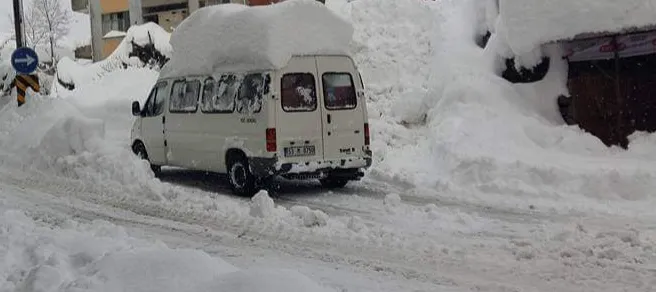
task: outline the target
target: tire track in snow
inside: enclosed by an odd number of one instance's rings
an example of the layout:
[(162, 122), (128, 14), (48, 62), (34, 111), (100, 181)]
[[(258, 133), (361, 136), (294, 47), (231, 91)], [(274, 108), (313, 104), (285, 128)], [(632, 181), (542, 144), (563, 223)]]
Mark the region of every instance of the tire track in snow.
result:
[[(348, 232), (334, 232), (322, 233), (321, 229), (300, 228), (293, 226), (244, 217), (237, 214), (210, 214), (191, 210), (177, 211), (158, 204), (149, 204), (125, 198), (107, 198), (108, 195), (117, 195), (111, 190), (105, 189), (99, 197), (97, 192), (103, 186), (89, 186), (72, 180), (35, 174), (21, 176), (5, 173), (0, 180), (8, 184), (33, 193), (36, 191), (70, 201), (79, 200), (87, 204), (97, 205), (94, 211), (75, 203), (71, 204), (70, 209), (75, 211), (76, 215), (88, 219), (101, 218), (120, 225), (140, 225), (149, 229), (155, 227), (178, 233), (193, 234), (197, 237), (210, 237), (210, 241), (217, 240), (223, 244), (230, 242), (237, 246), (247, 245), (286, 253), (293, 256), (315, 259), (326, 262), (358, 267), (362, 269), (410, 280), (449, 286), (470, 286), (472, 282), (471, 277), (462, 275), (478, 274), (480, 278), (474, 282), (476, 286), (499, 285), (497, 280), (507, 276), (491, 276), (476, 267), (482, 267), (481, 263), (469, 257), (463, 257), (463, 252), (446, 252), (448, 248), (420, 238), (413, 239), (381, 230), (371, 231), (368, 237)], [(440, 269), (439, 273), (434, 272), (436, 267)], [(180, 230), (180, 225), (187, 226)]]
[[(292, 256), (348, 266), (401, 279), (467, 289), (486, 287), (492, 291), (508, 291), (530, 289), (538, 285), (564, 291), (567, 287), (559, 277), (560, 271), (549, 277), (535, 275), (535, 268), (530, 268), (521, 262), (531, 263), (536, 251), (527, 258), (522, 258), (524, 251), (512, 249), (504, 250), (483, 240), (492, 240), (485, 234), (460, 236), (440, 231), (422, 236), (418, 234), (396, 232), (377, 222), (369, 222), (378, 226), (363, 233), (355, 233), (336, 221), (326, 228), (305, 228), (279, 220), (268, 221), (247, 216), (248, 201), (192, 188), (171, 187), (177, 190), (183, 189), (190, 198), (215, 196), (213, 200), (224, 200), (220, 203), (231, 203), (241, 210), (231, 210), (223, 208), (205, 210), (203, 206), (184, 206), (179, 203), (195, 204), (199, 201), (174, 200), (170, 202), (158, 202), (123, 194), (121, 188), (112, 189), (105, 185), (90, 185), (80, 181), (41, 173), (8, 172), (1, 168), (0, 181), (27, 191), (47, 194), (68, 202), (81, 201), (96, 207), (90, 209), (73, 202), (69, 208), (84, 219), (100, 218), (122, 225), (129, 225), (175, 233), (186, 238), (206, 238), (207, 248), (217, 244), (229, 244), (237, 248), (245, 246), (277, 251)], [(612, 276), (620, 281), (650, 273), (644, 266), (610, 262), (606, 268), (624, 271)], [(596, 270), (583, 266), (578, 268), (579, 277), (595, 276)], [(514, 284), (501, 284), (508, 279), (516, 279)], [(521, 241), (516, 241), (520, 247), (525, 246)], [(548, 273), (555, 273), (547, 266)], [(442, 241), (436, 237), (445, 237)]]

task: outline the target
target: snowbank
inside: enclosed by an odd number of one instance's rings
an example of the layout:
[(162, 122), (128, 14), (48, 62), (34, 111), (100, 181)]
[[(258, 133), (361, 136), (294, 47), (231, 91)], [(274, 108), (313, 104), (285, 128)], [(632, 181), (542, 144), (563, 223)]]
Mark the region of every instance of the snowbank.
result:
[(517, 56), (533, 51), (541, 44), (557, 40), (568, 39), (587, 33), (617, 33), (625, 30), (638, 29), (656, 25), (654, 18), (656, 14), (656, 0), (581, 0), (577, 1), (565, 0), (499, 0), (500, 25), (497, 30), (507, 41), (510, 47)]
[(274, 200), (269, 195), (267, 191), (262, 190), (254, 196), (251, 199), (249, 215), (253, 217), (261, 218), (269, 220), (274, 219), (290, 219), (301, 223), (300, 226), (309, 227), (326, 226), (328, 222), (329, 216), (320, 210), (313, 210), (306, 206), (293, 206), (288, 210), (282, 206), (276, 206)]
[(171, 249), (161, 243), (142, 240), (131, 237), (121, 228), (103, 221), (94, 221), (89, 224), (83, 224), (66, 219), (59, 220), (58, 226), (49, 226), (35, 220), (18, 211), (1, 211), (0, 219), (0, 291), (58, 291), (62, 290), (87, 291), (181, 292), (210, 291), (258, 292), (273, 291), (304, 292), (324, 292), (328, 291), (298, 272), (289, 270), (240, 270), (219, 258), (210, 256), (202, 251), (187, 249)]
[(203, 8), (195, 12), (177, 27), (171, 38), (171, 43), (175, 50), (171, 62), (162, 69), (162, 76), (172, 76), (202, 74), (212, 74), (218, 67), (227, 71), (247, 71), (265, 69), (272, 69), (284, 67), (292, 55), (302, 55), (326, 53), (339, 54), (348, 53), (348, 47), (354, 30), (349, 24), (333, 13), (322, 4), (312, 0), (290, 0), (275, 5), (251, 7), (235, 4), (211, 6)]
[[(395, 173), (400, 164), (412, 165), (414, 160), (422, 160), (413, 154), (417, 149), (404, 148), (409, 145), (420, 145), (419, 140), (423, 137), (415, 137), (410, 128), (423, 123), (426, 106), (423, 99), (431, 85), (431, 62), (435, 45), (432, 39), (435, 29), (435, 17), (443, 12), (435, 9), (437, 3), (433, 1), (401, 0), (389, 1), (367, 0), (348, 1), (344, 0), (331, 0), (326, 2), (326, 6), (351, 23), (355, 29), (351, 46), (351, 51), (364, 81), (372, 133), (372, 148), (375, 154), (373, 173)], [(386, 163), (402, 156), (398, 162)], [(394, 151), (403, 147), (404, 151)], [(405, 152), (409, 155), (398, 155)]]
[(169, 43), (170, 35), (158, 25), (153, 23), (145, 23), (147, 24), (131, 26), (124, 38), (115, 51), (106, 59), (96, 63), (84, 65), (75, 62), (69, 58), (64, 58), (59, 61), (58, 66), (57, 78), (58, 82), (54, 83), (54, 88), (50, 91), (60, 96), (67, 96), (72, 91), (81, 86), (85, 86), (98, 80), (102, 77), (111, 72), (119, 70), (124, 70), (128, 68), (148, 68), (157, 70), (167, 62), (172, 54), (172, 49)]
[[(0, 165), (6, 167), (20, 169), (30, 172), (47, 173), (51, 176), (82, 181), (100, 189), (109, 187), (124, 190), (123, 196), (135, 195), (147, 200), (162, 200), (167, 190), (159, 183), (153, 179), (153, 175), (146, 163), (138, 159), (130, 150), (128, 141), (113, 144), (106, 141), (117, 137), (107, 137), (105, 122), (96, 118), (87, 118), (80, 110), (85, 104), (80, 105), (76, 98), (58, 99), (36, 95), (27, 95), (27, 104), (19, 108), (14, 102), (4, 106), (0, 111), (0, 121), (3, 126), (0, 130)], [(123, 99), (121, 107), (126, 116), (129, 116), (129, 102)], [(113, 107), (101, 107), (101, 112), (114, 113)], [(95, 105), (112, 105), (107, 101), (95, 101)], [(112, 92), (108, 90), (106, 96), (112, 96)]]
[[(430, 27), (430, 46), (428, 71), (431, 78), (425, 83), (425, 92), (417, 85), (413, 86), (415, 93), (399, 94), (379, 93), (370, 103), (372, 108), (382, 108), (379, 113), (372, 109), (373, 149), (379, 158), (368, 176), (407, 183), (429, 190), (421, 193), (457, 196), (457, 200), (480, 201), (493, 205), (541, 205), (567, 210), (571, 207), (615, 212), (634, 203), (649, 205), (656, 200), (652, 191), (656, 185), (656, 167), (648, 150), (652, 139), (642, 136), (635, 137), (635, 143), (628, 152), (606, 147), (600, 140), (576, 127), (566, 127), (557, 110), (556, 97), (567, 90), (565, 86), (567, 66), (558, 56), (562, 54), (558, 46), (545, 46), (540, 52), (551, 57), (550, 70), (543, 80), (534, 84), (514, 85), (499, 77), (501, 62), (507, 52), (503, 36), (493, 34), (486, 49), (479, 48), (474, 41), (488, 17), (480, 17), (481, 2), (447, 0), (432, 2), (437, 8), (429, 18), (436, 21)], [(351, 8), (349, 18), (355, 20), (357, 15), (385, 15), (372, 5), (363, 13), (353, 7), (366, 4), (368, 0), (359, 0), (344, 5)], [(366, 62), (377, 64), (391, 72), (394, 65), (378, 63), (375, 53), (360, 56), (365, 68), (369, 67)], [(371, 47), (393, 29), (381, 29), (364, 44)], [(389, 51), (391, 59), (403, 60), (408, 46)], [(422, 62), (418, 62), (417, 70), (405, 72), (412, 78), (421, 79)], [(427, 4), (409, 3), (403, 9), (409, 11)], [(422, 22), (422, 14), (417, 11), (409, 18), (418, 23)], [(412, 45), (418, 42), (398, 34), (401, 41)], [(382, 86), (371, 80), (367, 88)], [(616, 209), (605, 205), (611, 199)], [(386, 108), (382, 104), (398, 104)], [(365, 31), (355, 24), (356, 31)]]
[(0, 97), (6, 94), (9, 94), (11, 89), (11, 84), (15, 77), (15, 71), (12, 67), (10, 61), (0, 59)]

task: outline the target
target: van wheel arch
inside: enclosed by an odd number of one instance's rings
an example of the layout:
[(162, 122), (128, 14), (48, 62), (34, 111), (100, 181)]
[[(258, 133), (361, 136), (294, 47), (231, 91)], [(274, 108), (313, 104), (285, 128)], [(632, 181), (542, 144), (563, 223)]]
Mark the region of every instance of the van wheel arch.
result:
[(236, 148), (232, 148), (228, 150), (227, 151), (225, 155), (225, 161), (226, 167), (229, 167), (229, 164), (235, 160), (247, 159), (247, 157), (244, 151), (240, 149)]
[(161, 166), (157, 165), (153, 165), (150, 161), (145, 145), (141, 140), (135, 140), (135, 141), (132, 145), (132, 149), (133, 153), (142, 159), (147, 160), (150, 165), (151, 170), (156, 174), (160, 172), (161, 170)]
[(132, 144), (132, 149), (134, 150), (137, 146), (138, 145), (144, 146), (145, 149), (145, 145), (140, 139), (136, 139)]

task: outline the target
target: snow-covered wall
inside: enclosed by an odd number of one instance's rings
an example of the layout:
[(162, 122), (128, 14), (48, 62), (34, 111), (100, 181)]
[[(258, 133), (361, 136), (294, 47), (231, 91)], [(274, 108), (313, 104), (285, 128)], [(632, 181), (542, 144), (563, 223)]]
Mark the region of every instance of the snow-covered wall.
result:
[(274, 5), (250, 7), (236, 4), (228, 4), (206, 7), (195, 12), (180, 24), (171, 37), (171, 41), (174, 51), (171, 61), (162, 69), (162, 76), (205, 74), (213, 73), (218, 66), (225, 70), (244, 71), (283, 68), (293, 55), (330, 54), (347, 54), (353, 31), (352, 26), (316, 0), (290, 0)]
[(570, 39), (578, 35), (588, 33), (610, 33), (656, 25), (656, 0), (499, 0), (500, 26), (496, 26), (507, 40), (510, 47), (516, 55), (521, 55), (532, 51), (541, 44), (562, 39)]

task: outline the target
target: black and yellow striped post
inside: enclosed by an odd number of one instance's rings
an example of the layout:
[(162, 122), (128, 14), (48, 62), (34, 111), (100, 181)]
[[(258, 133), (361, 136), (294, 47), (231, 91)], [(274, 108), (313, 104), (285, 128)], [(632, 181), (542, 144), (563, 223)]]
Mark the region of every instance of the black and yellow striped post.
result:
[(34, 74), (28, 75), (16, 75), (15, 80), (15, 84), (17, 91), (17, 102), (19, 107), (23, 105), (26, 101), (25, 97), (27, 89), (30, 88), (36, 92), (40, 92), (40, 87), (38, 75)]

